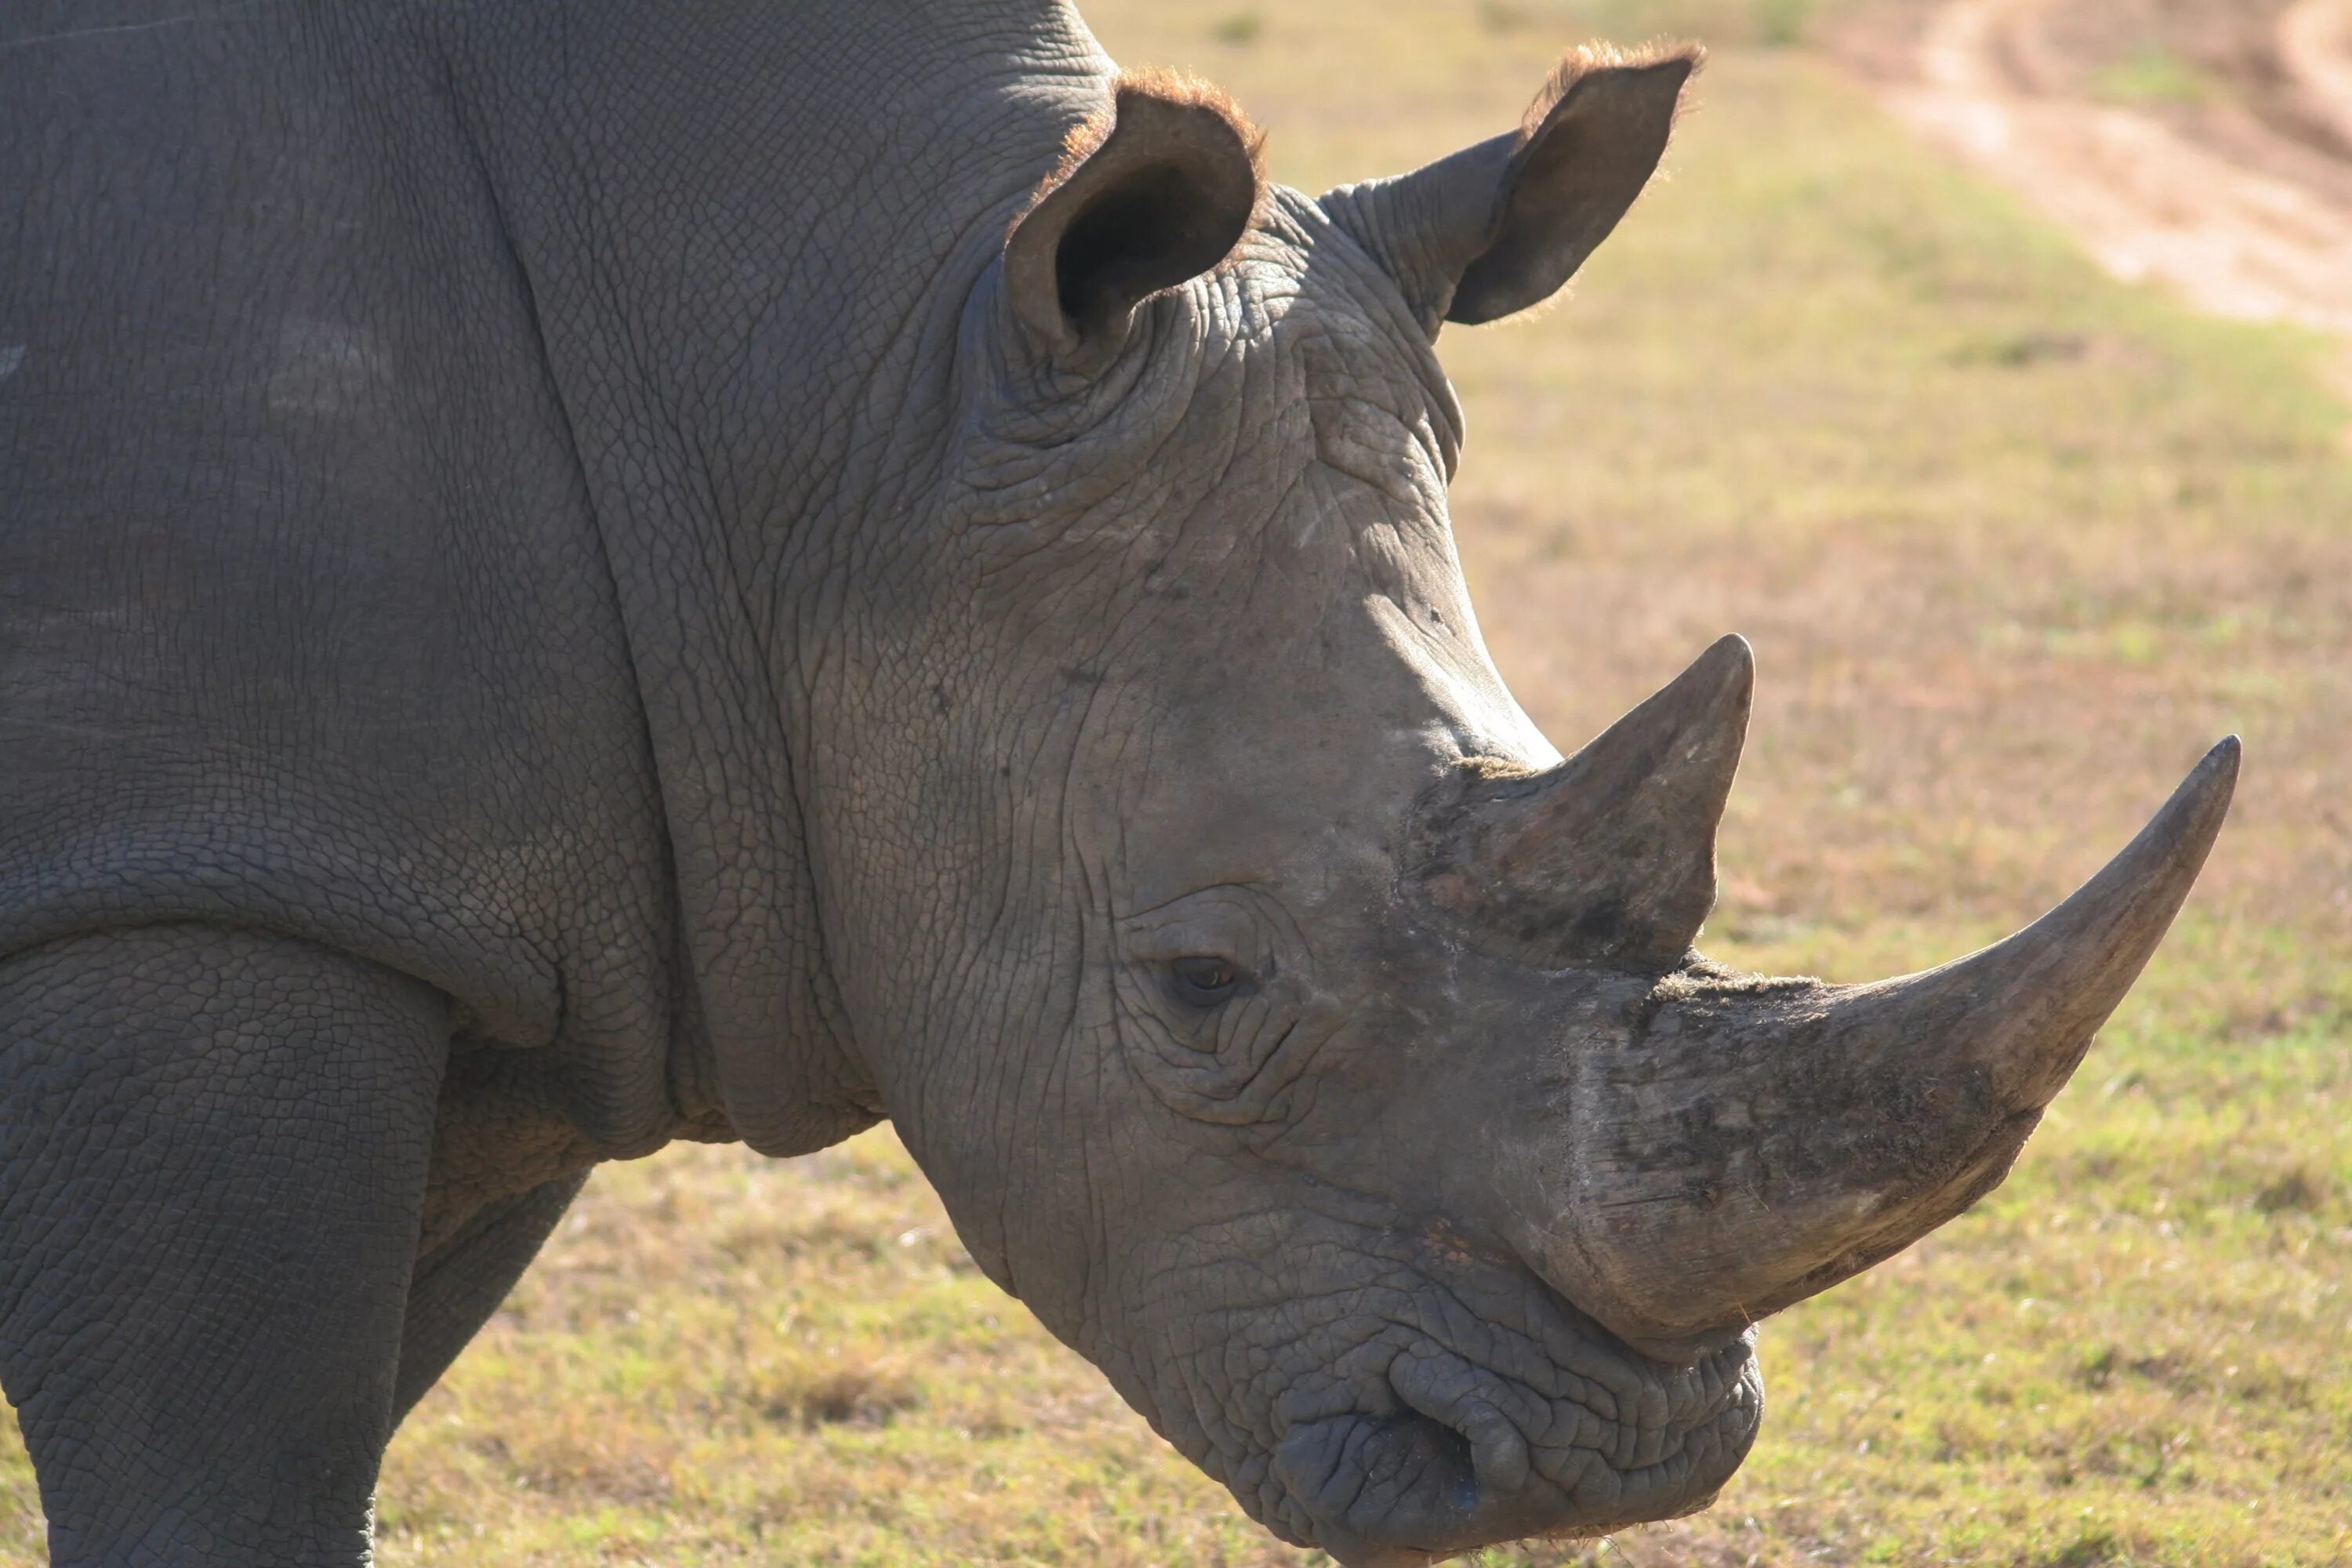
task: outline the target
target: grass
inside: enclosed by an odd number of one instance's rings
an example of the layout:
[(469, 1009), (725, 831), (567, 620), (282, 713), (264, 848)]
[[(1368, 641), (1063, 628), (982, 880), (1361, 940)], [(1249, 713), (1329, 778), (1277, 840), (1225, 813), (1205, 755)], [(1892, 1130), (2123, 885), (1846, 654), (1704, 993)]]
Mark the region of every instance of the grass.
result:
[(2122, 58), (2106, 64), (2095, 72), (2090, 85), (2095, 95), (2108, 101), (2135, 106), (2192, 106), (2209, 101), (2214, 95), (2214, 82), (2198, 65), (2154, 41), (2138, 44)]
[[(1552, 736), (1572, 747), (1730, 628), (1756, 639), (1764, 670), (1753, 741), (1723, 840), (1726, 895), (1706, 944), (1731, 962), (1857, 979), (1938, 961), (2032, 917), (2121, 844), (2211, 738), (2235, 729), (2249, 743), (2241, 805), (2188, 916), (2001, 1192), (1906, 1255), (1767, 1325), (1767, 1427), (1756, 1453), (1711, 1513), (1592, 1545), (1489, 1552), (1489, 1564), (1985, 1564), (2006, 1568), (2246, 1568), (2352, 1562), (2352, 462), (2310, 338), (2194, 319), (2158, 295), (2113, 284), (2017, 205), (1915, 148), (1811, 56), (1771, 44), (1764, 2), (1348, 7), (1297, 0), (1234, 7), (1125, 0), (1089, 12), (1122, 59), (1192, 64), (1226, 82), (1272, 131), (1276, 174), (1307, 188), (1412, 163), (1510, 123), (1559, 43), (1591, 28), (1729, 36), (1671, 168), (1559, 308), (1533, 321), (1444, 337), (1473, 426), (1455, 506), (1465, 557), (1499, 664)], [(1288, 1564), (1310, 1560), (1269, 1542), (971, 1267), (905, 1153), (885, 1131), (789, 1165), (698, 1147), (602, 1172), (536, 1271), (394, 1446), (381, 1507), (385, 1564)], [(29, 1470), (0, 1448), (0, 1560), (38, 1560)]]

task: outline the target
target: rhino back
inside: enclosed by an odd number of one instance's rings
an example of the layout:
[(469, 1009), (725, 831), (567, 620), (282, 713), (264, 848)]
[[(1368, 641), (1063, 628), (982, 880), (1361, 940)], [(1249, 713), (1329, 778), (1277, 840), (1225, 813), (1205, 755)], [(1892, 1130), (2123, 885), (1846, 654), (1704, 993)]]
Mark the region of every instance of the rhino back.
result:
[(0, 41), (0, 187), (24, 196), (0, 205), (0, 952), (90, 927), (174, 918), (271, 927), (355, 952), (426, 978), (457, 996), (485, 1039), (554, 1049), (576, 1120), (615, 1143), (645, 1139), (658, 1114), (668, 1011), (661, 838), (644, 723), (583, 479), (493, 198), (426, 39), (353, 22), (345, 8), (265, 4)]

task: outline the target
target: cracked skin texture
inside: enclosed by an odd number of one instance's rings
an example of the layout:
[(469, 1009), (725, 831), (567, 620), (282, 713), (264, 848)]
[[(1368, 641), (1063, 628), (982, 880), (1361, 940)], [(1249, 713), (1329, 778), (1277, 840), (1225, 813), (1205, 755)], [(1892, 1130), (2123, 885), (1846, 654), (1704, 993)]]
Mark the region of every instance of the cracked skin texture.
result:
[[(1419, 890), (1430, 802), (1559, 764), (1491, 669), (1454, 559), (1444, 500), (1462, 433), (1433, 334), (1537, 304), (1608, 234), (1660, 155), (1693, 59), (1676, 52), (1572, 57), (1525, 122), (1414, 175), (1310, 197), (1263, 185), (1247, 128), (1217, 93), (1118, 76), (1069, 10), (1040, 2), (775, 7), (385, 5), (204, 5), (159, 26), (0, 36), (0, 164), (28, 196), (0, 223), (0, 1374), (24, 1417), (59, 1563), (360, 1563), (383, 1440), (522, 1269), (591, 1165), (695, 1137), (793, 1154), (891, 1117), (979, 1261), (1271, 1530), (1358, 1564), (1414, 1564), (1517, 1535), (1587, 1533), (1705, 1506), (1754, 1437), (1762, 1395), (1745, 1324), (1703, 1323), (1654, 1356), (1604, 1313), (1520, 1178), (1568, 1124), (1598, 1126), (1612, 1158), (1653, 1145), (1582, 1084), (1653, 1083), (1661, 996), (1748, 997), (1685, 952), (1711, 881), (1712, 806), (1669, 811), (1622, 849), (1678, 834), (1675, 893), (1549, 918), (1535, 877), (1498, 937)], [(1940, 1152), (1895, 1173), (1933, 1188)]]

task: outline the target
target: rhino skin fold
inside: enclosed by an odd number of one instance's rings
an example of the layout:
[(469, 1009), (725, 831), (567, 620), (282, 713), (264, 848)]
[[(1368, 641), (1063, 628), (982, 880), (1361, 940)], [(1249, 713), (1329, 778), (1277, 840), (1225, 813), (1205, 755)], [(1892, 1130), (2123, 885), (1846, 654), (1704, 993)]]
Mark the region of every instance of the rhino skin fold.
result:
[(1575, 49), (1494, 136), (1403, 174), (1309, 196), (1269, 183), (1241, 109), (1199, 80), (1116, 69), (1067, 6), (1041, 0), (600, 0), (391, 6), (377, 0), (93, 0), (0, 15), (0, 1383), (20, 1415), (58, 1564), (362, 1564), (384, 1442), (520, 1276), (593, 1166), (691, 1138), (796, 1154), (890, 1118), (981, 1264), (1272, 1531), (1357, 1565), (1422, 1563), (1515, 1536), (1586, 1534), (1702, 1508), (1742, 1461), (1762, 1416), (1753, 1321), (1898, 1249), (1995, 1184), (2179, 907), (2221, 821), (2236, 762), (2228, 744), (2085, 890), (2008, 942), (1928, 974), (1851, 989), (1728, 974), (1695, 952), (1754, 678), (1737, 637), (1566, 760), (1511, 700), (1478, 637), (1445, 512), (1463, 427), (1434, 342), (1550, 297), (1623, 217), (1664, 152), (1699, 51)]

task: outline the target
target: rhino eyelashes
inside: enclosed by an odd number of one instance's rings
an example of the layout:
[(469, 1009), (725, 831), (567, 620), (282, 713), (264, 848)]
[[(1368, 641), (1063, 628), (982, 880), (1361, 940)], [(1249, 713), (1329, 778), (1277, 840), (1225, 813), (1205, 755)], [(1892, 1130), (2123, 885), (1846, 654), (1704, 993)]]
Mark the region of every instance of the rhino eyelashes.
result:
[(1475, 771), (1454, 784), (1452, 798), (1424, 814), (1438, 825), (1425, 843), (1418, 880), (1429, 901), (1471, 930), (1475, 944), (1546, 965), (1572, 963), (1657, 972), (1684, 961), (1714, 902), (1716, 836), (1742, 749), (1752, 701), (1754, 657), (1745, 638), (1729, 635), (1715, 644), (1681, 675), (1567, 761), (1540, 773)]
[(1217, 1006), (1233, 997), (1245, 984), (1245, 977), (1234, 963), (1219, 957), (1190, 956), (1174, 959), (1169, 965), (1171, 993), (1179, 1003), (1188, 1006), (1204, 1009)]

